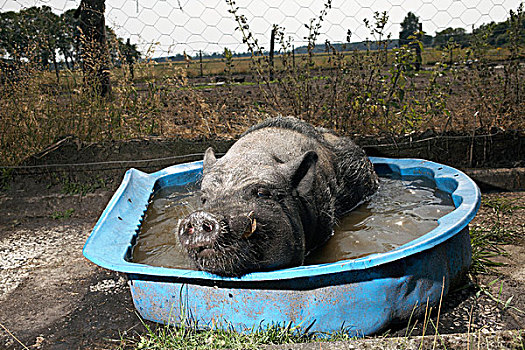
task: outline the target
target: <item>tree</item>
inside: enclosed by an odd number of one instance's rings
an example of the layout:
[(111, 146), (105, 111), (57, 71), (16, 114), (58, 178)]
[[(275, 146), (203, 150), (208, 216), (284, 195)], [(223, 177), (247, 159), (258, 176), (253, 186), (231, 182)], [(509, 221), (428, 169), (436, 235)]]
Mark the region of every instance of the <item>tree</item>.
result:
[(469, 37), (464, 28), (453, 28), (449, 27), (442, 31), (436, 33), (433, 45), (442, 48), (446, 47), (449, 43), (453, 42), (461, 47), (469, 46)]
[(18, 13), (12, 11), (0, 13), (0, 55), (4, 57), (8, 57), (13, 60), (19, 61), (21, 57), (20, 52), (19, 45), (21, 41), (21, 32), (20, 28), (18, 24), (19, 20), (19, 16)]
[(408, 13), (401, 24), (401, 30), (399, 34), (399, 46), (408, 44), (412, 40), (408, 37), (415, 35), (414, 34), (419, 31), (419, 19), (413, 12), (408, 12)]
[(525, 30), (525, 18), (521, 5), (517, 12), (511, 11), (511, 16), (505, 21), (497, 23), (491, 22), (487, 24), (483, 24), (479, 27), (473, 30), (473, 34), (477, 34), (485, 32), (489, 34), (487, 38), (487, 43), (492, 46), (499, 47), (503, 47), (508, 45), (512, 41), (509, 37), (509, 30), (512, 19), (514, 14), (517, 27), (521, 28), (520, 33), (515, 39), (520, 45), (525, 45), (525, 36), (523, 33)]
[(57, 81), (59, 77), (57, 58), (57, 45), (59, 34), (61, 30), (60, 19), (56, 14), (54, 14), (49, 6), (43, 6), (41, 7), (31, 7), (20, 11), (19, 16), (19, 25), (22, 31), (23, 41), (23, 49), (22, 53), (26, 56), (28, 60), (38, 63), (44, 69), (52, 69), (51, 62), (56, 72)]
[(69, 10), (60, 15), (60, 24), (61, 28), (58, 39), (57, 45), (60, 52), (64, 56), (64, 60), (68, 69), (74, 68), (75, 61), (78, 61), (80, 56), (80, 46), (79, 37), (80, 39), (79, 23), (78, 19), (74, 17), (75, 10)]
[(43, 69), (52, 69), (51, 62), (53, 63), (58, 77), (57, 52), (57, 43), (59, 34), (61, 30), (59, 18), (56, 14), (54, 14), (49, 6), (44, 6), (40, 7), (32, 7), (24, 9), (19, 12), (6, 12), (0, 14), (0, 54), (5, 57), (7, 56), (16, 62), (26, 59), (30, 62), (38, 64)]
[[(109, 62), (109, 54), (97, 56), (107, 48), (106, 41), (110, 42), (110, 50), (116, 63), (120, 64), (118, 53), (124, 51), (134, 59), (140, 58), (140, 54), (135, 45), (126, 46), (122, 39), (117, 37), (112, 29), (105, 27), (103, 15), (104, 0), (82, 0), (83, 4), (79, 10), (69, 10), (58, 16), (47, 6), (25, 8), (18, 12), (0, 12), (0, 58), (10, 60), (19, 63), (26, 61), (37, 64), (43, 69), (50, 69), (54, 67), (58, 78), (59, 63), (57, 58), (62, 55), (68, 68), (74, 68), (74, 63), (81, 61), (82, 51), (87, 54), (84, 60), (92, 70), (97, 69), (98, 78), (104, 79), (109, 76), (108, 65), (103, 69), (104, 62)], [(101, 34), (107, 34), (109, 38), (101, 44)], [(105, 30), (100, 31), (100, 25), (104, 26)]]

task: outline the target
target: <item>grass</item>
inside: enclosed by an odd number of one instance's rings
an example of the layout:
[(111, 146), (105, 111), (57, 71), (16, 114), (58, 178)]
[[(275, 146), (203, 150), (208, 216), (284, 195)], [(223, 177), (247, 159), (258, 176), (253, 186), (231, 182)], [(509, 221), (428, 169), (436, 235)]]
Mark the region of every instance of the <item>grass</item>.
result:
[(11, 169), (0, 169), (0, 191), (5, 191), (9, 189), (12, 178), (13, 170)]
[[(173, 70), (180, 69), (186, 70), (188, 77), (200, 77), (200, 61), (194, 58), (189, 64), (182, 61), (178, 61), (157, 63), (153, 65), (156, 76), (170, 75)], [(203, 76), (206, 77), (224, 75), (225, 59), (215, 58), (213, 59), (203, 59)], [(252, 74), (250, 66), (252, 61), (251, 57), (232, 57), (233, 74)], [(427, 65), (434, 65), (439, 62), (442, 62), (445, 54), (443, 50), (438, 48), (426, 48), (422, 55), (423, 62)], [(485, 53), (491, 62), (505, 62), (509, 57), (510, 53), (508, 48), (492, 48)], [(330, 62), (333, 56), (328, 52), (316, 53), (313, 59), (315, 66), (323, 70), (332, 68)], [(277, 71), (287, 69), (286, 65), (283, 61), (284, 58), (281, 52), (275, 56), (274, 64)], [(364, 56), (368, 53), (364, 51), (341, 51), (347, 63), (351, 63), (353, 55), (358, 54)], [(465, 58), (468, 48), (458, 48), (454, 50), (454, 55)], [(296, 62), (301, 62), (309, 55), (305, 53), (295, 53)], [(387, 63), (391, 65), (394, 61), (394, 51), (388, 53)]]
[[(257, 349), (265, 345), (289, 344), (344, 341), (350, 342), (350, 346), (358, 348), (365, 345), (356, 337), (351, 337), (345, 328), (331, 334), (309, 333), (309, 327), (294, 326), (290, 324), (283, 326), (274, 325), (264, 329), (263, 328), (253, 329), (243, 333), (236, 332), (233, 328), (223, 324), (217, 324), (210, 328), (204, 329), (189, 325), (183, 322), (179, 325), (158, 325), (150, 326), (143, 321), (146, 331), (143, 335), (123, 336), (119, 341), (119, 349), (153, 349), (157, 350), (168, 349)], [(439, 304), (435, 310), (427, 302), (424, 316), (419, 318), (409, 317), (404, 336), (390, 338), (388, 334), (374, 336), (368, 339), (377, 341), (374, 345), (380, 347), (387, 344), (398, 349), (447, 349), (447, 345), (455, 349), (458, 343), (452, 343), (440, 333), (440, 314), (442, 306), (443, 295), (442, 293)], [(479, 348), (480, 340), (485, 336), (481, 328), (475, 331), (471, 331), (472, 313), (472, 308), (469, 313), (468, 331), (460, 345), (469, 349)], [(507, 339), (505, 343), (519, 349), (523, 348), (523, 337), (519, 330), (513, 334), (513, 339)], [(419, 329), (420, 337), (412, 335)], [(487, 343), (487, 348), (493, 348)], [(319, 346), (325, 349), (325, 344)], [(372, 346), (368, 341), (367, 346)]]
[(74, 214), (75, 210), (76, 209), (71, 208), (63, 211), (56, 211), (51, 214), (51, 218), (55, 220), (63, 220), (68, 219)]
[(153, 328), (147, 324), (143, 323), (147, 330), (145, 334), (140, 335), (133, 339), (127, 338), (121, 338), (121, 348), (147, 349), (256, 349), (263, 345), (274, 344), (280, 344), (301, 343), (319, 340), (327, 341), (346, 340), (351, 339), (344, 330), (320, 337), (314, 334), (309, 333), (309, 327), (294, 326), (290, 323), (285, 326), (274, 325), (266, 328), (253, 329), (243, 333), (236, 332), (229, 324), (216, 324), (210, 328), (204, 329), (183, 322), (176, 326), (157, 326)]
[(495, 197), (497, 198), (485, 199), (482, 200), (482, 206), (492, 211), (491, 218), (476, 226), (471, 227), (470, 233), (472, 249), (472, 264), (471, 271), (474, 273), (487, 273), (493, 271), (493, 268), (503, 264), (492, 259), (505, 253), (501, 246), (511, 243), (515, 232), (502, 221), (506, 215), (512, 215), (513, 211), (524, 208), (515, 204), (515, 200), (511, 200)]
[(61, 193), (69, 195), (78, 195), (85, 196), (86, 194), (95, 192), (98, 189), (102, 189), (106, 188), (106, 183), (102, 178), (98, 178), (93, 181), (89, 182), (77, 182), (66, 179), (62, 181), (62, 186)]
[[(521, 314), (525, 314), (525, 311), (522, 310), (511, 305), (512, 301), (514, 297), (513, 295), (509, 297), (505, 300), (502, 299), (503, 289), (503, 281), (500, 281), (500, 277), (499, 277), (489, 282), (487, 286), (477, 284), (478, 289), (477, 296), (478, 297), (483, 294), (487, 296), (499, 306), (504, 310), (507, 309), (511, 309)], [(498, 290), (496, 296), (492, 291), (492, 286), (497, 284), (497, 282), (500, 282)]]

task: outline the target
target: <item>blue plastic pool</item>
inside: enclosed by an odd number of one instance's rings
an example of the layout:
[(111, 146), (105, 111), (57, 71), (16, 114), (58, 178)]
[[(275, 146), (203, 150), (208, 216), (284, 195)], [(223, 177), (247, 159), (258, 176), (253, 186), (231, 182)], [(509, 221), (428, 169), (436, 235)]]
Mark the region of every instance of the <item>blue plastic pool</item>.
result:
[(132, 250), (149, 200), (153, 192), (165, 186), (182, 185), (195, 181), (201, 175), (202, 161), (172, 166), (151, 174), (132, 169), (127, 172), (122, 183), (103, 212), (84, 248), (84, 256), (102, 267), (127, 274), (134, 303), (141, 316), (151, 321), (173, 324), (188, 319), (202, 326), (210, 325), (232, 327), (241, 332), (273, 324), (312, 325), (310, 331), (329, 332), (345, 329), (352, 335), (361, 336), (379, 332), (393, 322), (402, 322), (425, 311), (425, 307), (438, 305), (442, 291), (445, 295), (471, 265), (471, 252), (468, 225), (477, 212), (480, 202), (480, 191), (471, 179), (456, 169), (429, 161), (414, 159), (371, 158), (377, 173), (381, 175), (396, 174), (402, 177), (425, 177), (434, 181), (437, 188), (451, 194), (456, 209), (439, 219), (438, 227), (426, 234), (393, 250), (360, 258), (319, 265), (311, 265), (266, 272), (251, 273), (239, 278), (221, 277), (201, 271), (157, 267), (131, 262)]

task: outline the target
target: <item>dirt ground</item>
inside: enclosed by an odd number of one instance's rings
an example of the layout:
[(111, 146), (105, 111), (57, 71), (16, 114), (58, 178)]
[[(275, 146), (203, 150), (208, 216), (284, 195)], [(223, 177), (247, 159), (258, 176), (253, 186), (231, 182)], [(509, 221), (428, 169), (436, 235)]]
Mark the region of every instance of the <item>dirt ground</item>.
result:
[[(72, 186), (63, 178), (56, 177), (52, 182), (48, 176), (17, 176), (0, 194), (0, 299), (0, 349), (102, 349), (118, 347), (122, 339), (145, 331), (143, 323), (136, 314), (126, 282), (125, 276), (100, 268), (83, 258), (82, 248), (93, 227), (119, 183), (123, 173), (119, 170), (101, 180), (102, 185), (82, 188)], [(525, 329), (525, 201), (524, 192), (495, 192), (482, 194), (484, 200), (503, 198), (520, 207), (502, 218), (506, 228), (512, 231), (511, 244), (502, 247), (506, 253), (495, 258), (505, 264), (488, 274), (475, 275), (474, 279), (492, 293), (480, 293), (472, 284), (445, 297), (440, 317), (439, 330), (441, 334), (449, 334), (473, 332), (489, 333), (504, 330)], [(494, 221), (494, 209), (484, 204), (472, 225), (482, 225)], [(390, 331), (394, 335), (420, 335), (421, 323)], [(511, 296), (510, 304), (504, 307)]]

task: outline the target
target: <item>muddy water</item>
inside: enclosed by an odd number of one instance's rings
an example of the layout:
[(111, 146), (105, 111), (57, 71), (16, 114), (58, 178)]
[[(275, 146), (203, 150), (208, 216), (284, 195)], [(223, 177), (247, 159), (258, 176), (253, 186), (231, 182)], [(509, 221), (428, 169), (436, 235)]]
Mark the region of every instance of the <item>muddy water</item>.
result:
[[(437, 227), (437, 219), (454, 209), (450, 195), (433, 188), (432, 182), (421, 178), (408, 180), (381, 178), (381, 187), (371, 200), (355, 209), (341, 220), (335, 230), (334, 236), (320, 249), (309, 255), (305, 264), (319, 264), (360, 257), (375, 253), (386, 252), (417, 238)], [(176, 228), (178, 219), (198, 208), (199, 198), (198, 187), (171, 187), (162, 190), (155, 194), (148, 208), (133, 254), (133, 261), (149, 265), (192, 269), (190, 261), (181, 250), (176, 237)]]

